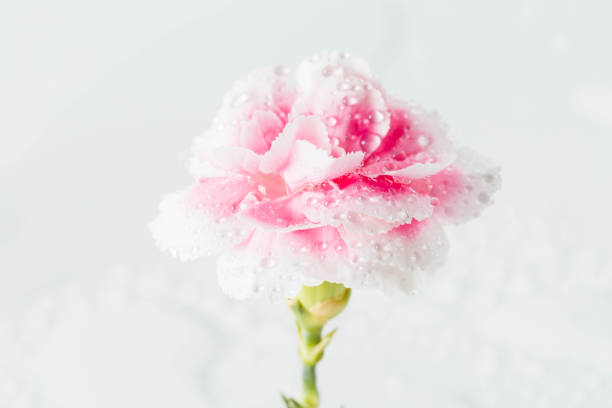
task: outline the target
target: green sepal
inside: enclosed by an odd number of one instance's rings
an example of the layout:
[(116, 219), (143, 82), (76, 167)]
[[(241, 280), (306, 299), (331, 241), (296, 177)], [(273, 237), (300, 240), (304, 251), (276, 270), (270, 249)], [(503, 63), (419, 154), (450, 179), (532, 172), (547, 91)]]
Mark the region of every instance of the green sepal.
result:
[(299, 352), (302, 360), (305, 365), (313, 366), (319, 362), (323, 356), (325, 348), (329, 343), (334, 335), (337, 331), (337, 328), (334, 329), (322, 338), (319, 342), (314, 345), (309, 345), (302, 337), (302, 331), (298, 325), (298, 332), (300, 343)]
[(281, 396), (286, 405), (287, 408), (306, 408), (294, 399), (286, 397), (284, 394), (281, 394)]

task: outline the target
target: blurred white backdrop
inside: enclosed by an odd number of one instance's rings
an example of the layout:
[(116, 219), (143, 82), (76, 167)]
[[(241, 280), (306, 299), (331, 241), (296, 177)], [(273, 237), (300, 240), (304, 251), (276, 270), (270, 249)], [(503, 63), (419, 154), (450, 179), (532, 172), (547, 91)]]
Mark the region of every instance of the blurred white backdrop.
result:
[(612, 148), (612, 69), (610, 3), (603, 1), (307, 1), (188, 1), (162, 2), (126, 1), (86, 2), (59, 0), (52, 2), (3, 2), (0, 6), (0, 388), (0, 407), (281, 407), (279, 391), (298, 394), (299, 368), (292, 317), (282, 304), (231, 301), (219, 292), (210, 260), (186, 265), (157, 252), (145, 224), (155, 216), (160, 195), (189, 182), (185, 164), (193, 137), (207, 127), (226, 88), (253, 69), (277, 63), (294, 65), (303, 57), (321, 50), (343, 49), (367, 59), (388, 90), (441, 112), (457, 145), (468, 144), (502, 163), (504, 186), (482, 218), (450, 231), (450, 261), (417, 296), (388, 298), (378, 293), (357, 290), (346, 312), (336, 322), (340, 329), (319, 369), (324, 407), (593, 407), (606, 407), (612, 399), (612, 263), (610, 259)]

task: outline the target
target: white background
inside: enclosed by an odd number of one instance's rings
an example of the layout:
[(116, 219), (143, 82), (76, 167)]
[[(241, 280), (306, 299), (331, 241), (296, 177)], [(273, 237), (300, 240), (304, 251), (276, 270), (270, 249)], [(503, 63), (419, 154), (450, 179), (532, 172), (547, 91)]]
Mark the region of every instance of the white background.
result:
[(341, 327), (319, 369), (324, 407), (606, 407), (612, 399), (612, 264), (610, 259), (612, 147), (612, 7), (606, 1), (255, 1), (93, 2), (87, 1), (0, 2), (0, 407), (280, 407), (279, 391), (299, 394), (299, 367), (292, 318), (283, 305), (263, 301), (235, 302), (224, 297), (216, 285), (211, 260), (185, 265), (156, 251), (146, 225), (156, 214), (159, 196), (190, 183), (185, 164), (192, 139), (207, 127), (223, 94), (236, 79), (254, 69), (278, 63), (294, 66), (302, 58), (320, 50), (342, 49), (365, 58), (390, 92), (439, 111), (450, 125), (450, 135), (458, 145), (468, 145), (502, 163), (504, 184), (493, 205), (480, 219), (450, 230), (450, 261), (417, 296), (387, 298), (378, 293), (358, 291), (336, 325)]

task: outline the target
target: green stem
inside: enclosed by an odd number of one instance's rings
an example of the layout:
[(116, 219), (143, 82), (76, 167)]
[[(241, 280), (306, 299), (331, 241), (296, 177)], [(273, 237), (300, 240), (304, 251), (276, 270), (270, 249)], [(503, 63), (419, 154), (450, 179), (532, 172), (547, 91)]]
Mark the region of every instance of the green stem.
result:
[[(313, 363), (304, 361), (303, 359), (302, 381), (303, 387), (303, 397), (302, 395), (303, 404), (308, 408), (318, 408), (319, 404), (319, 395), (316, 382), (316, 367), (318, 360)], [(306, 327), (302, 326), (300, 329), (303, 341), (303, 345), (309, 353), (316, 346), (319, 344), (321, 340), (322, 326), (314, 327)]]
[(303, 394), (302, 398), (304, 403), (306, 407), (311, 408), (318, 408), (319, 404), (319, 395), (316, 383), (316, 366), (303, 365)]
[(299, 353), (303, 364), (302, 377), (303, 392), (302, 403), (282, 395), (283, 400), (288, 408), (318, 408), (320, 400), (316, 382), (316, 366), (323, 356), (323, 352), (335, 334), (336, 328), (322, 337), (323, 326), (326, 322), (341, 312), (345, 307), (350, 297), (351, 290), (341, 284), (324, 282), (320, 285), (312, 287), (308, 286), (303, 286), (298, 296), (294, 299), (288, 299), (287, 303), (296, 318), (299, 340)]

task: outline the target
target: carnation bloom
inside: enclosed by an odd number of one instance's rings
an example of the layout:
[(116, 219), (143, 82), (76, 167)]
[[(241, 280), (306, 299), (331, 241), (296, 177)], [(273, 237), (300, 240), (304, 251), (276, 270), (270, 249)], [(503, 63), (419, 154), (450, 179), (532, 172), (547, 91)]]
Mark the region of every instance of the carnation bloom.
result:
[(150, 224), (158, 246), (186, 261), (209, 255), (218, 255), (217, 269), (219, 284), (231, 297), (244, 298), (259, 295), (294, 297), (303, 284), (315, 285), (325, 281), (341, 283), (348, 287), (374, 287), (389, 291), (398, 290), (411, 291), (424, 275), (444, 262), (448, 245), (441, 224), (462, 222), (478, 215), (491, 201), (492, 195), (500, 186), (499, 168), (468, 150), (457, 150), (446, 136), (446, 129), (436, 115), (388, 95), (363, 60), (343, 53), (334, 52), (312, 57), (300, 63), (295, 74), (295, 85), (291, 84), (288, 69), (273, 67), (255, 72), (236, 82), (226, 95), (210, 129), (195, 141), (190, 169), (196, 180), (195, 184), (162, 198), (159, 217)]

